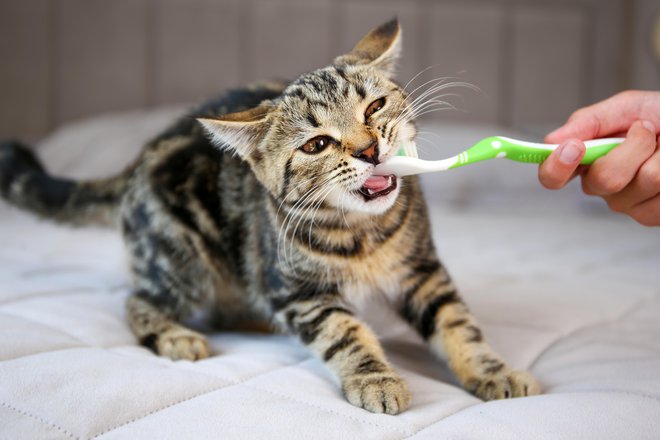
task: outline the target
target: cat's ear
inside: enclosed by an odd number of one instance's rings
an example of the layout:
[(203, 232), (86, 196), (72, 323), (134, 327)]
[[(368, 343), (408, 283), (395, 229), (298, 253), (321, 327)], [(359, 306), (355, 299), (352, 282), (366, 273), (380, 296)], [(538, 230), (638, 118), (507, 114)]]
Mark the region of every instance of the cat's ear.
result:
[(389, 77), (394, 76), (397, 61), (399, 57), (401, 48), (401, 30), (397, 19), (395, 18), (370, 31), (363, 39), (358, 42), (350, 52), (335, 59), (334, 64), (338, 66), (347, 65), (370, 65), (383, 71)]
[(236, 152), (242, 159), (247, 159), (252, 156), (258, 155), (256, 148), (263, 138), (269, 127), (268, 117), (273, 105), (269, 102), (265, 102), (256, 107), (248, 110), (214, 117), (202, 117), (197, 119), (211, 136), (214, 143), (221, 148), (227, 150)]

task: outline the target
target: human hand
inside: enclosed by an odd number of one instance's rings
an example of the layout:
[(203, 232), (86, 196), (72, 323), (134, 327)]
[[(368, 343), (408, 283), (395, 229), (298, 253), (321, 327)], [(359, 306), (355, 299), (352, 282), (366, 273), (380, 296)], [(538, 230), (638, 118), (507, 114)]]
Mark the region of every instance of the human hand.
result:
[[(587, 194), (602, 197), (613, 211), (625, 213), (641, 224), (649, 226), (660, 226), (660, 138), (658, 134), (660, 127), (660, 92), (626, 91), (598, 103), (581, 109), (572, 114), (565, 125), (546, 136), (545, 142), (561, 144), (539, 168), (539, 180), (548, 189), (560, 189), (577, 174), (581, 176), (583, 191)], [(589, 166), (578, 166), (586, 150), (582, 140), (621, 136), (625, 134), (626, 139), (622, 144)]]

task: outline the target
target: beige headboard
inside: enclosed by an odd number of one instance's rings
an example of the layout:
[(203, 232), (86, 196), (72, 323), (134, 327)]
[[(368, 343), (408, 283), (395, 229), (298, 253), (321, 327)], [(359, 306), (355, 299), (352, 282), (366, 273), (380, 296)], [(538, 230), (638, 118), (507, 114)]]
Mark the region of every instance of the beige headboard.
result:
[(287, 77), (328, 63), (336, 55), (347, 50), (374, 25), (396, 15), (403, 24), (404, 48), (400, 79), (403, 83), (427, 66), (434, 66), (425, 77), (456, 76), (481, 88), (481, 93), (462, 91), (463, 100), (453, 101), (465, 112), (441, 114), (437, 117), (494, 122), (513, 127), (562, 121), (574, 108), (629, 86), (634, 78), (631, 49), (636, 43), (635, 15), (641, 9), (657, 10), (654, 0), (340, 0), (1, 0), (0, 13), (0, 136), (37, 138), (65, 121), (97, 113), (200, 100), (226, 87), (269, 77)]

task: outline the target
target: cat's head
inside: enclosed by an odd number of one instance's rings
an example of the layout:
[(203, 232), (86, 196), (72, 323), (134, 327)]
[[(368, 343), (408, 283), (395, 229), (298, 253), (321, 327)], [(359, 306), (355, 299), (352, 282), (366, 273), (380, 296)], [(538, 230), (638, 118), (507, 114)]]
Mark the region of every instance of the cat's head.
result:
[(217, 144), (236, 153), (247, 162), (263, 185), (279, 200), (290, 204), (315, 205), (322, 201), (342, 211), (381, 214), (391, 207), (399, 193), (401, 181), (394, 176), (372, 176), (375, 165), (394, 155), (403, 143), (413, 142), (417, 130), (409, 117), (409, 103), (402, 88), (391, 80), (400, 50), (400, 27), (395, 19), (371, 31), (349, 53), (335, 59), (332, 65), (304, 74), (290, 84), (277, 99), (261, 103), (257, 108), (212, 119), (199, 119)]

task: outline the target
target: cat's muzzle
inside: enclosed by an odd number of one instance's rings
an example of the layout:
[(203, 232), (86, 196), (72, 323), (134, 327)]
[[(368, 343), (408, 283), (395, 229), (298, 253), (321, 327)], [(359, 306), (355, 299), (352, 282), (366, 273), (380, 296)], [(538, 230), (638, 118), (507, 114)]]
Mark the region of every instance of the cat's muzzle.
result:
[(371, 176), (364, 182), (363, 186), (358, 189), (357, 192), (362, 195), (366, 202), (389, 194), (397, 188), (397, 178), (393, 175), (388, 176)]

